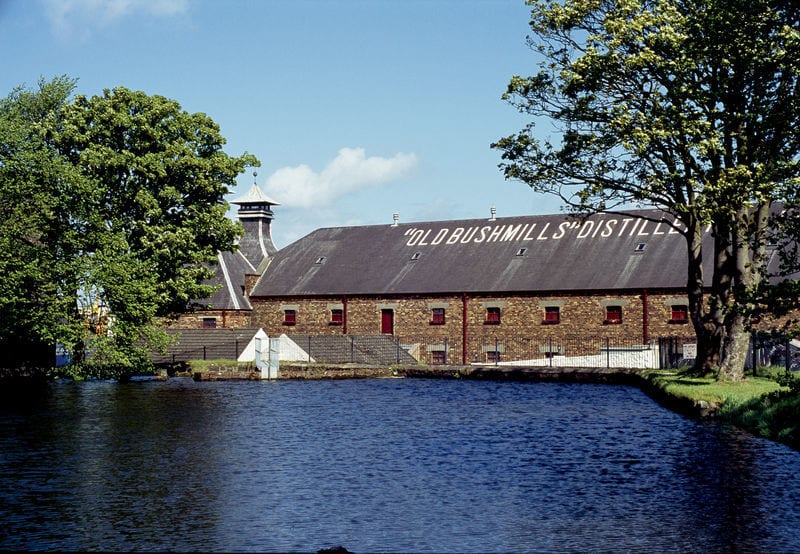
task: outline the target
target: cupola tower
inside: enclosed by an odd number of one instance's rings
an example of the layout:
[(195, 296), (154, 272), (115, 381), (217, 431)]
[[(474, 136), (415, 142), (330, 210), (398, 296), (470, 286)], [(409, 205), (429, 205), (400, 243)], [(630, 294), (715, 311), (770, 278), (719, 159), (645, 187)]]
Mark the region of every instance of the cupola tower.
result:
[(256, 268), (266, 258), (274, 254), (277, 250), (271, 238), (271, 222), (273, 218), (272, 206), (281, 205), (262, 192), (255, 181), (258, 173), (254, 172), (254, 184), (245, 195), (230, 202), (239, 206), (237, 216), (244, 229), (244, 233), (239, 242), (239, 250)]

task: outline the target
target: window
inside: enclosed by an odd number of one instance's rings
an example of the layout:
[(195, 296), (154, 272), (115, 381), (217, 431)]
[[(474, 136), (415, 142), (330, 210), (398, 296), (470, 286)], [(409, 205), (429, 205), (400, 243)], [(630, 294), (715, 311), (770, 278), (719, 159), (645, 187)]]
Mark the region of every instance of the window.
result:
[(216, 326), (216, 318), (210, 317), (206, 317), (202, 319), (202, 327), (205, 328), (215, 328)]
[(284, 316), (283, 325), (296, 325), (296, 310), (292, 309), (285, 309), (284, 312)]
[(331, 309), (331, 318), (329, 323), (332, 325), (343, 325), (343, 309)]
[(557, 306), (545, 306), (545, 317), (542, 324), (556, 324), (560, 323), (560, 308)]
[(500, 307), (487, 307), (486, 317), (485, 324), (500, 324)]
[(606, 311), (604, 324), (622, 324), (622, 306), (607, 306)]
[(688, 306), (684, 305), (671, 305), (671, 317), (668, 323), (679, 324), (684, 324), (688, 322)]
[(431, 356), (432, 364), (446, 364), (447, 360), (446, 359), (446, 350), (433, 350), (430, 352)]
[(430, 323), (432, 325), (445, 325), (445, 308), (432, 308), (432, 317)]

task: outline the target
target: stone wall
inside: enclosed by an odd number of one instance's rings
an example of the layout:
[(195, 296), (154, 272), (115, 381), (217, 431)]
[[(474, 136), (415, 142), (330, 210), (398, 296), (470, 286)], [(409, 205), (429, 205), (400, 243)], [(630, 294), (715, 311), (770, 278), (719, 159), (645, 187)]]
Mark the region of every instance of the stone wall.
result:
[(251, 314), (249, 310), (205, 310), (181, 314), (176, 320), (169, 322), (168, 327), (173, 328), (203, 328), (207, 326), (206, 320), (214, 320), (214, 328), (242, 328), (251, 327)]
[[(592, 336), (643, 343), (648, 338), (693, 336), (691, 323), (671, 323), (672, 303), (687, 304), (686, 296), (663, 291), (648, 293), (545, 295), (530, 294), (502, 295), (427, 295), (395, 297), (356, 297), (251, 299), (253, 306), (252, 325), (263, 327), (267, 335), (294, 334), (344, 334), (358, 335), (381, 334), (382, 310), (391, 310), (394, 324), (392, 334), (402, 338), (404, 343), (421, 343), (430, 351), (446, 344), (453, 360), (485, 360), (485, 345), (488, 338), (506, 341), (523, 336), (528, 339), (544, 341), (553, 338)], [(622, 307), (622, 318), (620, 323), (606, 321), (607, 306)], [(559, 308), (559, 322), (552, 324), (545, 322), (545, 311), (548, 306)], [(434, 323), (433, 308), (444, 309), (444, 324)], [(486, 313), (491, 309), (500, 309), (500, 322), (490, 321)], [(344, 321), (332, 322), (333, 310), (344, 310)], [(462, 352), (465, 314), (466, 318), (467, 352), (465, 359)], [(286, 310), (294, 310), (295, 320), (288, 322), (284, 319)], [(647, 306), (646, 318), (644, 312), (645, 302)]]

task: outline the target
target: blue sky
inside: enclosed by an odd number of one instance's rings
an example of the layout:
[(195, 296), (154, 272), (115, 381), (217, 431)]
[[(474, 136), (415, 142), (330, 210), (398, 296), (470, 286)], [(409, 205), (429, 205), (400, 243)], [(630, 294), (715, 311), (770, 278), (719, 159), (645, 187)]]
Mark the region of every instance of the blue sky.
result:
[[(255, 180), (266, 194), (282, 204), (274, 209), (273, 238), (279, 249), (319, 227), (391, 223), (394, 212), (405, 222), (489, 217), (493, 205), (500, 216), (559, 212), (558, 200), (534, 193), (523, 183), (505, 180), (497, 167), (501, 157), (489, 144), (522, 128), (529, 119), (500, 99), (512, 74), (534, 73), (536, 56), (525, 44), (530, 9), (518, 0), (0, 0), (0, 92), (4, 97), (16, 85), (35, 86), (39, 79), (65, 75), (78, 79), (77, 93), (92, 96), (119, 85), (174, 99), (188, 112), (205, 112), (220, 125), (230, 156), (250, 152), (262, 162)], [(255, 181), (250, 168), (226, 200), (230, 201), (245, 193)]]

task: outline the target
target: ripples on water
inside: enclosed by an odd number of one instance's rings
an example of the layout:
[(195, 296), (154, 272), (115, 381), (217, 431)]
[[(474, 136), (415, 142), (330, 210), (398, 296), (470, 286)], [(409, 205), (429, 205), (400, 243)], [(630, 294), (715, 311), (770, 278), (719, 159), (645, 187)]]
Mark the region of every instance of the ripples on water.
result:
[(204, 383), (179, 378), (168, 381), (57, 383), (44, 396), (4, 398), (0, 419), (0, 550), (311, 551), (341, 545), (352, 551), (475, 552), (586, 551), (800, 551), (800, 453), (714, 422), (690, 420), (661, 408), (637, 389), (623, 386), (514, 383), (409, 379)]

